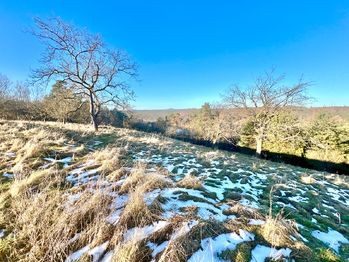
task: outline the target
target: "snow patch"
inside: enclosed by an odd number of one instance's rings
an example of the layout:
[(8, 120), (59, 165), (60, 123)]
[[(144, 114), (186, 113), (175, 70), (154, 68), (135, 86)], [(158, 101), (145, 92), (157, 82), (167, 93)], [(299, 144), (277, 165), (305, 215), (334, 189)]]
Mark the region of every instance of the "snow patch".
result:
[(319, 230), (316, 230), (312, 232), (312, 235), (316, 238), (320, 240), (333, 249), (338, 253), (339, 253), (339, 249), (340, 243), (338, 242), (347, 243), (345, 244), (349, 243), (349, 242), (342, 234), (337, 231), (333, 230), (330, 228), (328, 228), (328, 233), (325, 233)]
[(234, 250), (239, 243), (246, 241), (254, 241), (254, 234), (253, 234), (239, 228), (239, 235), (234, 232), (234, 233), (223, 234), (213, 239), (211, 238), (207, 238), (201, 241), (202, 250), (200, 250), (195, 253), (189, 258), (188, 262), (203, 261), (225, 261), (218, 257), (218, 254), (227, 249)]

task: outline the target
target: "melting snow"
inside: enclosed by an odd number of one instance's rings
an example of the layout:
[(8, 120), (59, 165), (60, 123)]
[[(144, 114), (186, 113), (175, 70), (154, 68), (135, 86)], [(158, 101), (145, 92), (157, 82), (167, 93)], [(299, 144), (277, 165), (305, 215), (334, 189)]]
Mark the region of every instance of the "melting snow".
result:
[(86, 246), (75, 252), (66, 259), (65, 262), (71, 262), (75, 260), (77, 260), (85, 253), (89, 250), (89, 245)]
[(251, 219), (249, 223), (247, 224), (252, 225), (261, 225), (265, 223), (265, 221), (260, 219), (256, 220), (255, 219)]
[(88, 252), (88, 254), (93, 256), (93, 262), (97, 262), (102, 254), (103, 254), (107, 247), (108, 247), (109, 241), (106, 242), (101, 245), (94, 248)]
[(5, 173), (4, 171), (3, 176), (10, 178), (13, 178), (15, 176), (12, 174), (10, 174), (6, 172)]
[(0, 238), (2, 238), (3, 237), (6, 230), (7, 229), (1, 229), (0, 232)]
[[(57, 162), (64, 163), (63, 169), (64, 168), (65, 168), (69, 166), (68, 164), (72, 159), (72, 157), (66, 157), (68, 158), (61, 159), (59, 160), (51, 158), (45, 158), (43, 159), (54, 163)], [(45, 168), (48, 166), (46, 165), (42, 166), (38, 168)]]
[(108, 222), (111, 224), (116, 225), (118, 222), (120, 218), (120, 215), (123, 209), (118, 209), (120, 210), (117, 210), (109, 216)]
[(114, 250), (110, 251), (107, 253), (105, 255), (101, 261), (102, 262), (111, 262), (113, 257), (113, 251)]
[(218, 254), (227, 249), (234, 250), (239, 243), (246, 241), (254, 241), (254, 234), (253, 234), (239, 228), (239, 235), (235, 233), (222, 234), (217, 237), (213, 239), (211, 238), (207, 238), (201, 241), (201, 245), (202, 249), (193, 254), (189, 259), (188, 262), (203, 261), (225, 261), (218, 258)]
[(251, 256), (252, 254), (252, 258), (251, 262), (264, 262), (266, 258), (271, 257), (269, 258), (277, 259), (281, 257), (281, 256), (288, 257), (292, 251), (292, 250), (288, 248), (284, 249), (277, 250), (277, 249), (264, 246), (260, 245), (257, 245), (252, 251)]
[(146, 246), (147, 246), (151, 249), (153, 250), (152, 255), (153, 259), (155, 259), (155, 256), (159, 253), (163, 251), (166, 247), (168, 243), (168, 241), (167, 241), (163, 242), (163, 243), (159, 245), (155, 244), (157, 243), (147, 242)]
[(11, 157), (15, 157), (16, 155), (13, 153), (4, 153), (4, 155)]
[(144, 228), (133, 228), (129, 230), (125, 233), (124, 238), (127, 242), (129, 240), (133, 237), (136, 237), (138, 240), (139, 241), (147, 237), (153, 233), (159, 230), (167, 225), (169, 223), (166, 221), (161, 221), (153, 223), (153, 225), (142, 227)]
[(321, 231), (317, 230), (313, 231), (312, 234), (314, 237), (320, 240), (326, 244), (330, 247), (334, 249), (338, 254), (339, 251), (339, 246), (340, 246), (339, 242), (346, 243), (346, 244), (349, 243), (349, 242), (342, 234), (337, 231), (333, 230), (330, 228), (328, 228), (328, 233), (325, 233)]

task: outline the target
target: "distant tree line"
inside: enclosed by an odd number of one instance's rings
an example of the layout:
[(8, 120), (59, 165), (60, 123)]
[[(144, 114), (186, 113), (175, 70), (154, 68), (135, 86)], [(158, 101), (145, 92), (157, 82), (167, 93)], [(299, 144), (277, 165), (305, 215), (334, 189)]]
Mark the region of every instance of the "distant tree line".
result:
[(171, 137), (199, 141), (209, 141), (213, 146), (227, 143), (242, 148), (254, 149), (258, 157), (262, 157), (270, 153), (274, 153), (297, 156), (301, 158), (315, 159), (328, 162), (349, 164), (349, 124), (337, 116), (327, 112), (320, 112), (304, 117), (304, 111), (309, 110), (303, 106), (312, 99), (306, 95), (306, 87), (312, 83), (301, 80), (293, 86), (287, 87), (281, 84), (284, 74), (274, 79), (272, 71), (256, 78), (253, 85), (245, 88), (234, 85), (224, 92), (221, 103), (211, 104), (205, 103), (197, 113), (193, 112), (184, 120), (179, 113), (172, 113), (164, 117), (159, 117), (156, 122), (145, 122), (134, 118), (131, 127), (142, 131), (161, 133)]

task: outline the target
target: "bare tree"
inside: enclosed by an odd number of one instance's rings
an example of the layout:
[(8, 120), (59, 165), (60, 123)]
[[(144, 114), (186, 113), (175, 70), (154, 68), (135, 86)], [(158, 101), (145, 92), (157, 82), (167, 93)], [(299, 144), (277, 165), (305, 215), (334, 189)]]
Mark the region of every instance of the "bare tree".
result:
[(12, 82), (7, 76), (0, 73), (0, 99), (2, 104), (3, 104), (10, 100), (11, 96), (11, 93), (13, 84)]
[(91, 120), (93, 124), (95, 131), (98, 131), (97, 117), (100, 111), (102, 105), (113, 103), (120, 108), (128, 108), (130, 101), (134, 99), (134, 94), (130, 87), (122, 78), (126, 76), (132, 78), (137, 79), (137, 65), (124, 50), (117, 48), (110, 47), (105, 43), (100, 34), (93, 34), (86, 29), (75, 26), (72, 21), (69, 23), (64, 21), (59, 17), (48, 17), (46, 21), (37, 16), (32, 19), (36, 23), (37, 29), (30, 28), (26, 31), (36, 36), (46, 47), (40, 60), (42, 67), (32, 70), (31, 76), (34, 83), (42, 83), (47, 85), (50, 81), (59, 80), (75, 87), (75, 93), (77, 96), (84, 95), (89, 102)]
[(2, 117), (6, 117), (6, 113), (8, 112), (8, 103), (12, 98), (13, 83), (7, 76), (0, 73), (0, 116)]
[(256, 141), (256, 156), (260, 157), (261, 154), (263, 141), (267, 141), (269, 133), (274, 131), (272, 129), (273, 124), (272, 121), (281, 111), (295, 107), (304, 106), (311, 98), (306, 94), (307, 88), (313, 82), (304, 82), (301, 76), (298, 83), (292, 86), (286, 86), (281, 84), (285, 77), (285, 73), (276, 78), (272, 77), (276, 67), (272, 67), (271, 72), (265, 71), (265, 75), (261, 75), (254, 79), (254, 85), (243, 88), (236, 84), (233, 85), (225, 91), (225, 93), (221, 95), (224, 104), (229, 108), (240, 108), (244, 109), (244, 112), (252, 125), (252, 132), (249, 136)]

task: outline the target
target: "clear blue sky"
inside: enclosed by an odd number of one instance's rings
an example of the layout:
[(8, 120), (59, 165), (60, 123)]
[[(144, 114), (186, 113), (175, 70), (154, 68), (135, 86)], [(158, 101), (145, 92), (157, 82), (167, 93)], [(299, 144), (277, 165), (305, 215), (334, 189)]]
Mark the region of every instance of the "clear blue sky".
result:
[(252, 82), (253, 75), (261, 74), (265, 70), (276, 64), (278, 74), (287, 73), (285, 84), (294, 84), (303, 73), (305, 80), (311, 80), (317, 83), (309, 88), (309, 94), (318, 99), (312, 106), (349, 105), (349, 0), (323, 1), (279, 1), (232, 1), (179, 0), (173, 1), (103, 1), (74, 0), (50, 1), (32, 1), (0, 0), (0, 72), (13, 80), (25, 80), (28, 76), (30, 67), (35, 68), (43, 47), (32, 35), (21, 33), (26, 26), (34, 26), (30, 18), (34, 15), (47, 16), (53, 12), (67, 21), (74, 20), (76, 25), (87, 28), (93, 32), (100, 32), (107, 43), (124, 48), (140, 65), (139, 72), (141, 84), (134, 83), (133, 88), (137, 96), (135, 107), (139, 109), (198, 108), (206, 102), (218, 101), (222, 92), (233, 83), (246, 85)]

